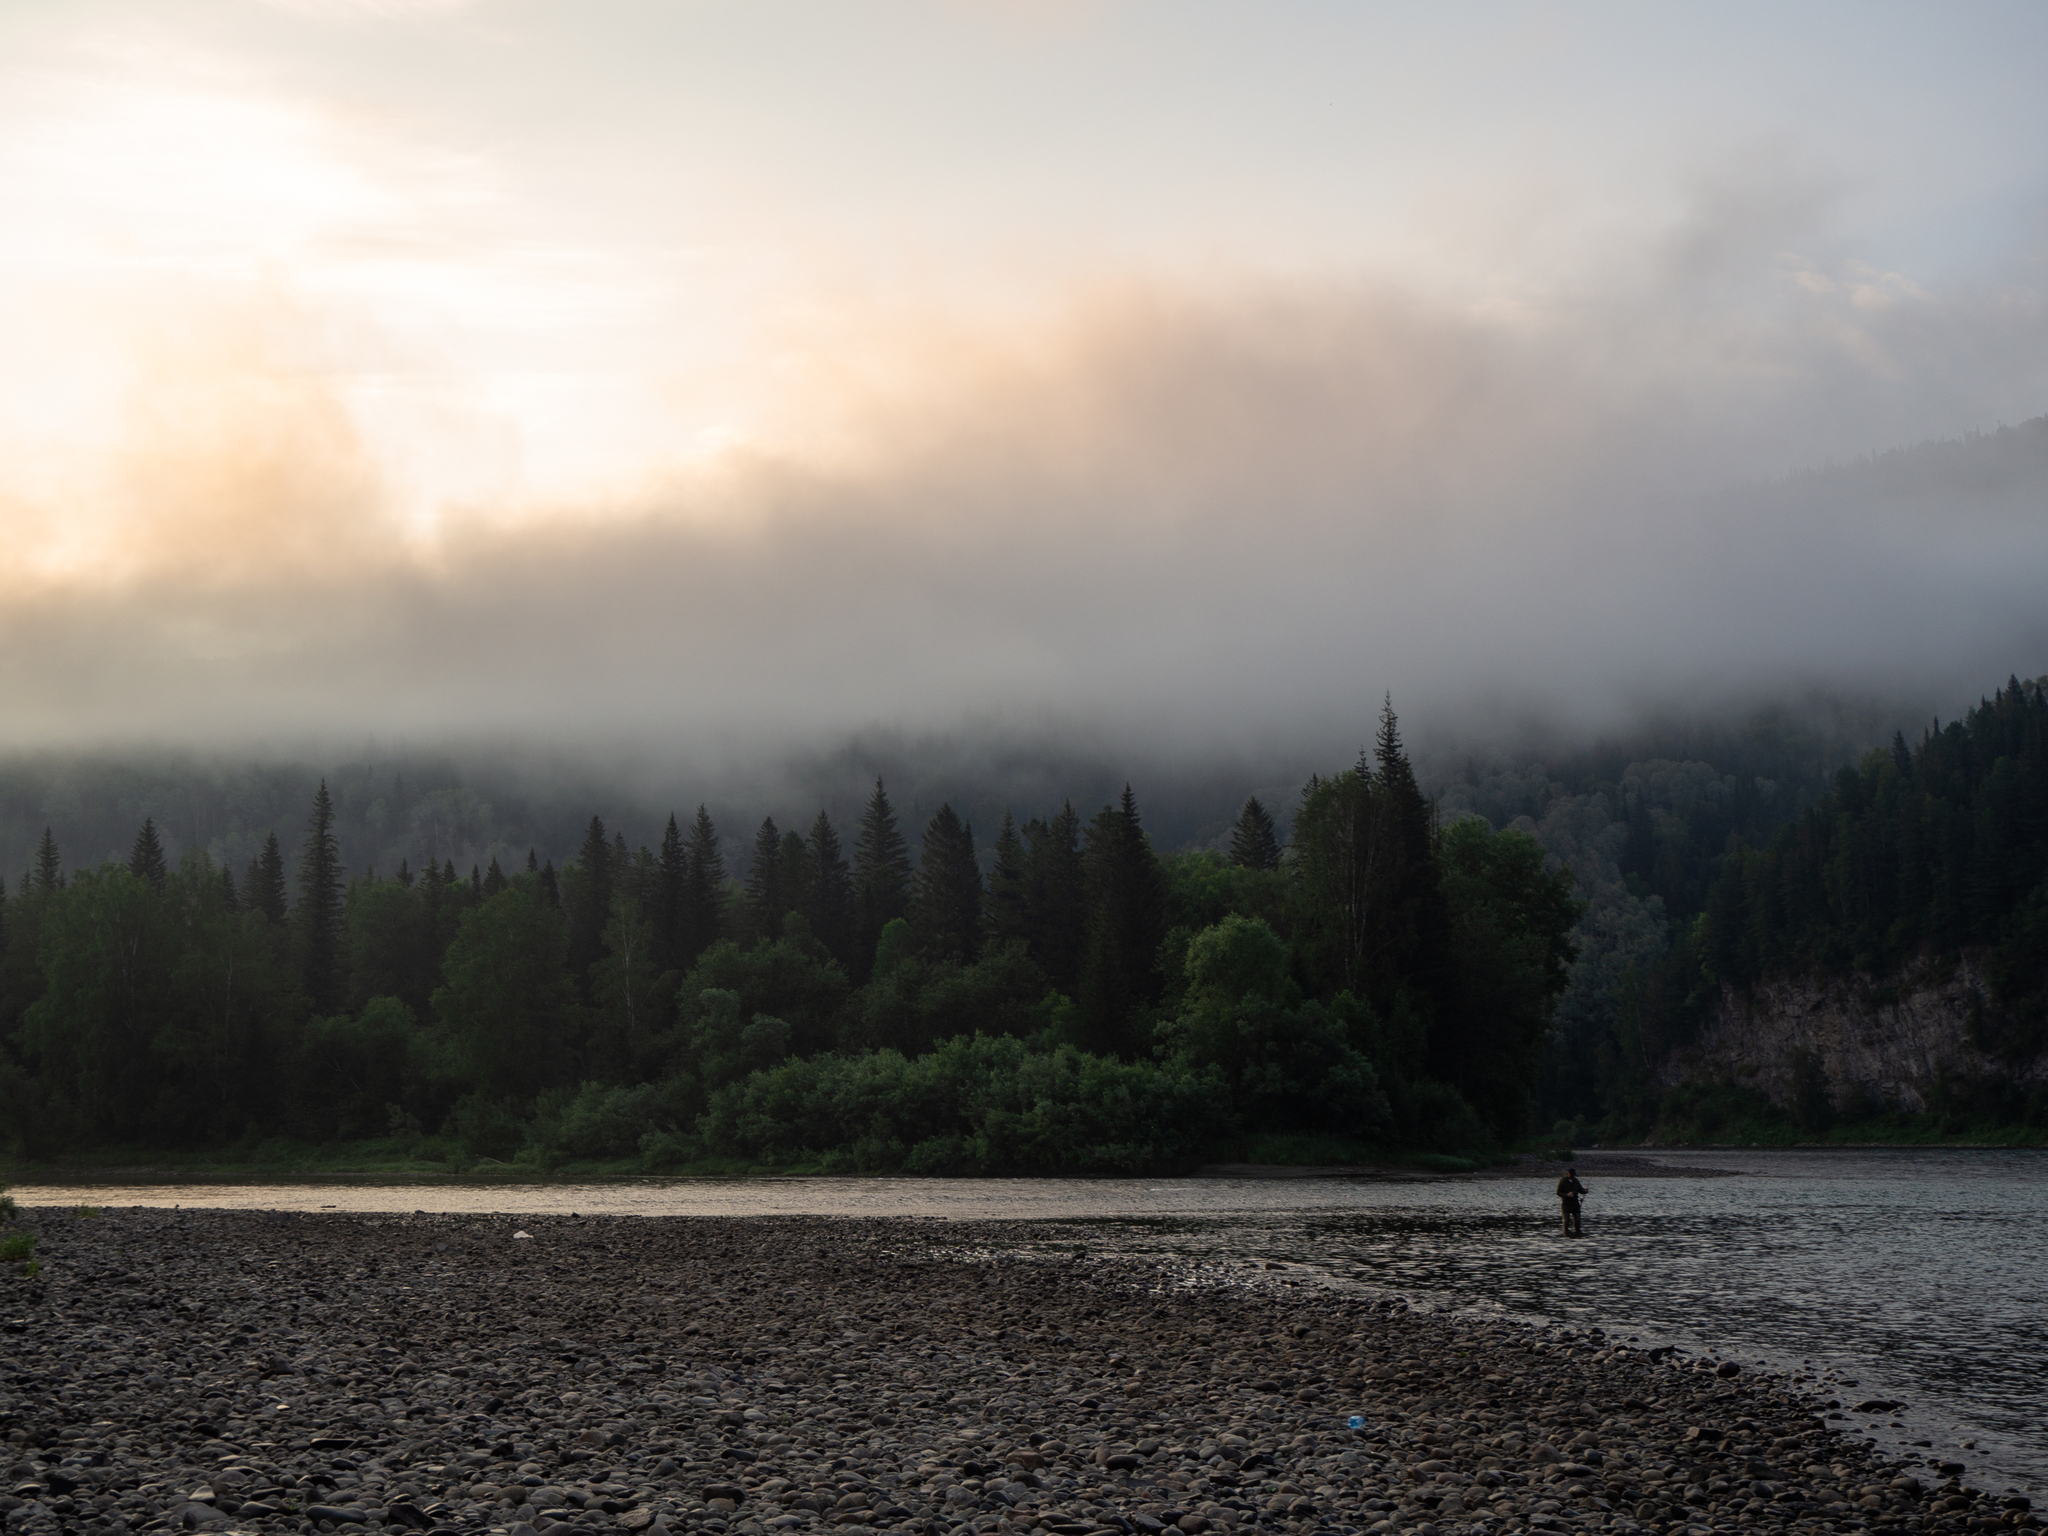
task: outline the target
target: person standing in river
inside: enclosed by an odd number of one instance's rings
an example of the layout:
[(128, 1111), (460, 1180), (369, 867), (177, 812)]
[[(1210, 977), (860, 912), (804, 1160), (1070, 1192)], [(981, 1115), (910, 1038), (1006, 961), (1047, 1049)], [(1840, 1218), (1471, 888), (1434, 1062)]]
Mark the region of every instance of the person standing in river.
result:
[(1570, 1167), (1557, 1183), (1556, 1190), (1560, 1200), (1564, 1236), (1573, 1237), (1582, 1235), (1580, 1197), (1587, 1192), (1585, 1187), (1578, 1179), (1575, 1167)]

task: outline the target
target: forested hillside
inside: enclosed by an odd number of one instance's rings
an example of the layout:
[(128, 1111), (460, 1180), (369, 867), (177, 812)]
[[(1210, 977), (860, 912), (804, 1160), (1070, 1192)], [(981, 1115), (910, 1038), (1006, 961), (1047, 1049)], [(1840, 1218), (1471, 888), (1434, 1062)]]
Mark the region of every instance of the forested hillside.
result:
[[(1940, 1086), (1954, 1127), (2028, 1123), (2048, 1132), (2048, 1086), (2026, 1075), (2048, 1042), (2048, 679), (2012, 681), (1956, 719), (1868, 751), (1823, 779), (1796, 770), (1779, 780), (1669, 759), (1629, 764), (1620, 781), (1574, 796), (1562, 787), (1525, 826), (1578, 873), (1590, 907), (1578, 930), (1581, 948), (1547, 1065), (1543, 1109), (1613, 1136), (1713, 1133), (1694, 1112), (1702, 1084), (1674, 1093), (1659, 1085), (1660, 1068), (1717, 1016), (1768, 980), (1856, 981), (1869, 1009), (1886, 1005), (1908, 975), (1939, 978), (1967, 956), (1981, 964), (1989, 986), (1976, 992), (1965, 1030), (1974, 1047), (2004, 1063), (1999, 1069)], [(1880, 1115), (1897, 1107), (1864, 1100), (1861, 1084), (1829, 1084), (1809, 1062), (1810, 1084), (1794, 1117), (1802, 1134), (1824, 1131), (1845, 1114)], [(1811, 763), (1811, 756), (1782, 741), (1773, 753), (1781, 764)]]
[[(1389, 713), (1373, 750), (1277, 807), (1246, 802), (1225, 849), (1157, 847), (1131, 790), (1092, 812), (1042, 804), (977, 827), (948, 803), (905, 821), (880, 780), (843, 827), (819, 809), (723, 838), (707, 808), (677, 814), (643, 847), (591, 816), (572, 857), (510, 852), (497, 819), (487, 858), (343, 870), (340, 809), (323, 784), (290, 823), (236, 833), (254, 856), (227, 868), (203, 845), (171, 857), (152, 818), (120, 859), (69, 869), (53, 832), (0, 904), (0, 1130), (17, 1156), (100, 1148), (257, 1150), (373, 1139), (436, 1161), (626, 1159), (651, 1168), (707, 1161), (982, 1171), (1157, 1169), (1233, 1154), (1350, 1156), (1370, 1147), (1469, 1153), (1568, 1121), (1585, 1138), (1721, 1134), (1729, 1113), (1808, 1134), (1885, 1111), (1899, 1134), (2048, 1121), (2048, 1097), (2027, 1073), (2048, 1042), (2048, 774), (2043, 683), (2013, 681), (1958, 719), (1869, 750), (1870, 720), (1816, 709), (1767, 711), (1737, 723), (1676, 725), (1540, 763), (1495, 755), (1416, 776)], [(1672, 1083), (1674, 1057), (1759, 987), (1850, 979), (1870, 1004), (1968, 961), (1972, 1048), (2005, 1065), (1941, 1084), (1939, 1113), (1905, 1117), (1805, 1062), (1798, 1104), (1768, 1104), (1742, 1084)], [(412, 835), (475, 795), (444, 781), (400, 819)]]
[(1228, 853), (1157, 851), (1130, 790), (1085, 817), (1068, 804), (1002, 817), (985, 845), (949, 804), (906, 831), (881, 781), (844, 834), (823, 810), (751, 830), (742, 881), (728, 876), (724, 841), (706, 808), (671, 817), (655, 845), (634, 847), (593, 815), (575, 858), (343, 871), (333, 798), (322, 783), (301, 829), (275, 828), (238, 869), (189, 848), (172, 866), (153, 820), (144, 820), (126, 860), (68, 871), (53, 834), (0, 911), (0, 1127), (18, 1156), (94, 1148), (237, 1148), (245, 1159), (286, 1156), (294, 1145), (378, 1137), (448, 1162), (630, 1157), (653, 1169), (718, 1157), (765, 1163), (962, 1172), (1162, 1170), (1229, 1153), (1261, 1135), (1467, 1153), (1522, 1135), (1554, 1005), (1566, 985), (1579, 902), (1533, 838), (1468, 817), (1446, 823), (1418, 785), (1390, 708), (1355, 766), (1305, 786), (1284, 851), (1272, 815), (1246, 801)]

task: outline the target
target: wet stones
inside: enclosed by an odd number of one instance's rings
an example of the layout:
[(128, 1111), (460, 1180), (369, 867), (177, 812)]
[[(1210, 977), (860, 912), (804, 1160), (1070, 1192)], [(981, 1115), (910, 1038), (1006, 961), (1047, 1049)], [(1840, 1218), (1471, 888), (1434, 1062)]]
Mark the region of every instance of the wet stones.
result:
[(1023, 1256), (1055, 1229), (1005, 1223), (311, 1216), (283, 1224), (237, 1213), (115, 1211), (94, 1222), (51, 1221), (37, 1291), (0, 1298), (0, 1314), (21, 1325), (0, 1346), (0, 1504), (8, 1536), (113, 1536), (185, 1530), (552, 1536), (858, 1536), (877, 1530), (928, 1536), (1317, 1536), (1326, 1532), (1514, 1536), (1536, 1531), (2016, 1530), (2036, 1523), (2029, 1507), (1878, 1460), (1764, 1375), (1729, 1377), (1594, 1336), (1422, 1315), (1369, 1296), (1259, 1289), (1167, 1264)]

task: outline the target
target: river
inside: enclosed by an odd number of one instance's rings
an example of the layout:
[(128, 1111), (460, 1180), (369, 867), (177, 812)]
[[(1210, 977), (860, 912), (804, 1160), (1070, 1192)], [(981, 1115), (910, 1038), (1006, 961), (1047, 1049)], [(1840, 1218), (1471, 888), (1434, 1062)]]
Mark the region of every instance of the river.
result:
[[(1964, 1462), (1980, 1485), (2048, 1493), (2048, 1151), (1727, 1151), (1653, 1154), (1659, 1177), (1603, 1176), (1601, 1154), (1585, 1156), (1586, 1237), (1563, 1239), (1546, 1183), (1527, 1178), (1073, 1180), (803, 1179), (484, 1183), (71, 1184), (16, 1189), (21, 1204), (175, 1205), (289, 1210), (567, 1212), (667, 1215), (799, 1214), (1019, 1220), (1019, 1247), (1185, 1256), (1249, 1278), (1396, 1291), (1418, 1305), (1491, 1310), (1535, 1321), (1585, 1326), (1782, 1370), (1834, 1407), (1839, 1423), (1892, 1449)], [(1903, 1399), (1894, 1413), (1855, 1413), (1856, 1402)]]

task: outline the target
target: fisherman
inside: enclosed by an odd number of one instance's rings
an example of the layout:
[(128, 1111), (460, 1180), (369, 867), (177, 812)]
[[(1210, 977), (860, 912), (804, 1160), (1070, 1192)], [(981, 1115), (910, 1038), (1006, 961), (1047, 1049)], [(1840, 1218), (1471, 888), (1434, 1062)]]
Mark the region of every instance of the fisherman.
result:
[(1587, 1193), (1586, 1187), (1579, 1181), (1575, 1166), (1569, 1168), (1564, 1176), (1559, 1179), (1556, 1189), (1561, 1205), (1564, 1236), (1573, 1237), (1582, 1235), (1580, 1197)]

